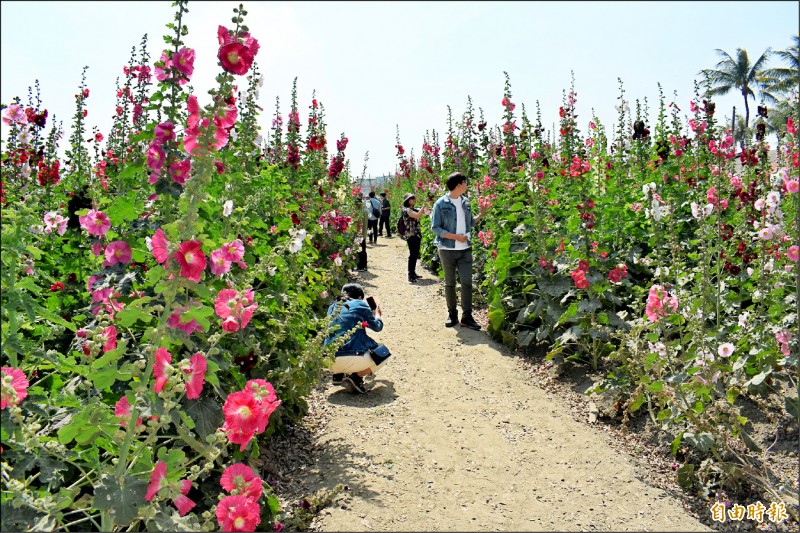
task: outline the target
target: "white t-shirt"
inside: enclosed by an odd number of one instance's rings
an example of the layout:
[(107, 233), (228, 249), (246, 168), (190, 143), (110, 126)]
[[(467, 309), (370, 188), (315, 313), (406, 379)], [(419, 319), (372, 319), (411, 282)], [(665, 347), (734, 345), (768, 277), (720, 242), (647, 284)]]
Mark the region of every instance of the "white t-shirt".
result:
[[(456, 209), (457, 219), (456, 229), (455, 234), (466, 234), (466, 226), (464, 206), (463, 205), (465, 201), (464, 197), (462, 196), (454, 200), (451, 199)], [(470, 248), (471, 244), (469, 240), (463, 242), (456, 240), (455, 243), (454, 250), (461, 250)]]

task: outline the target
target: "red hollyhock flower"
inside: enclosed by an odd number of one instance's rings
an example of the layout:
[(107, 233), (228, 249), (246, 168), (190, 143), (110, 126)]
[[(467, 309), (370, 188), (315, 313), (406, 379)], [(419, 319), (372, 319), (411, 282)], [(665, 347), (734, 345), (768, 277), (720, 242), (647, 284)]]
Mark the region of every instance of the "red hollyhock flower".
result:
[(217, 506), (216, 513), (218, 522), (224, 531), (235, 532), (254, 531), (256, 526), (260, 523), (260, 507), (257, 503), (246, 497), (237, 495), (238, 496), (228, 496), (221, 500)]
[(239, 42), (231, 42), (220, 47), (217, 56), (221, 63), (222, 68), (228, 72), (237, 75), (242, 75), (246, 74), (252, 65), (254, 59), (254, 55), (250, 48)]
[(580, 260), (578, 264), (578, 270), (585, 272), (589, 272), (590, 265), (588, 261), (586, 260)]
[(51, 288), (50, 287), (51, 292), (56, 292), (61, 291), (64, 287), (64, 283), (62, 282), (57, 282), (53, 284), (52, 283)]
[(246, 433), (253, 432), (258, 425), (260, 417), (260, 411), (254, 395), (250, 392), (246, 391), (239, 391), (229, 394), (223, 406), (223, 412), (225, 416), (225, 428), (231, 430), (241, 430)]
[[(115, 406), (115, 416), (120, 419), (120, 425), (125, 428), (129, 422), (130, 418), (131, 406), (126, 396), (122, 396), (118, 401)], [(143, 418), (139, 417), (136, 424), (137, 426), (142, 424), (142, 419)]]
[(160, 227), (155, 233), (151, 240), (152, 254), (158, 263), (164, 263), (169, 258), (168, 243), (163, 231)]
[(202, 242), (193, 240), (182, 243), (172, 257), (177, 260), (181, 267), (180, 275), (195, 282), (200, 282), (200, 275), (206, 267), (207, 259), (201, 248)]
[(190, 360), (190, 365), (184, 370), (186, 382), (186, 395), (187, 399), (194, 399), (198, 398), (203, 389), (204, 381), (204, 376), (206, 371), (207, 365), (204, 355), (200, 353), (196, 353)]
[(179, 512), (179, 516), (183, 516), (196, 506), (196, 503), (186, 496), (191, 489), (192, 482), (188, 479), (181, 480), (181, 487), (180, 489), (182, 494), (173, 500), (174, 503)]
[(609, 273), (608, 278), (611, 282), (616, 283), (620, 282), (622, 278), (622, 274), (620, 270), (616, 268), (612, 269)]

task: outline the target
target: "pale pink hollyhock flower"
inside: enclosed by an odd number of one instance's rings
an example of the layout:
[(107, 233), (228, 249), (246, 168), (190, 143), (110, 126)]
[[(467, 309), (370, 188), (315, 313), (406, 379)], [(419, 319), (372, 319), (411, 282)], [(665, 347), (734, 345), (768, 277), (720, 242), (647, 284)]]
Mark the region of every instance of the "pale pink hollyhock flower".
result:
[(229, 243), (223, 245), (221, 249), (224, 253), (227, 260), (233, 262), (237, 262), (241, 260), (245, 252), (244, 245), (242, 241), (237, 239)]
[(179, 516), (184, 516), (195, 507), (196, 503), (190, 499), (187, 495), (191, 489), (192, 482), (188, 479), (183, 479), (180, 487), (181, 495), (174, 499), (173, 502), (178, 510), (179, 512)]
[(150, 174), (148, 178), (148, 182), (149, 184), (153, 184), (157, 183), (160, 177), (160, 172), (154, 172)]
[(800, 259), (800, 249), (797, 245), (793, 245), (788, 248), (787, 252), (787, 256), (791, 261), (796, 262)]
[(173, 66), (186, 76), (179, 79), (179, 84), (183, 85), (189, 81), (193, 73), (195, 56), (195, 50), (183, 47), (173, 56), (172, 60)]
[(196, 353), (189, 359), (189, 365), (183, 369), (186, 387), (186, 396), (189, 400), (198, 398), (203, 389), (205, 372), (207, 367), (206, 359), (202, 353)]
[(718, 347), (718, 352), (719, 356), (725, 358), (730, 357), (734, 353), (735, 349), (734, 345), (731, 343), (724, 343)]
[(219, 524), (223, 531), (237, 532), (242, 531), (255, 531), (256, 526), (260, 523), (260, 506), (254, 501), (247, 497), (238, 495), (224, 497), (217, 505), (216, 516)]
[(126, 264), (130, 263), (132, 256), (132, 251), (129, 244), (125, 241), (115, 241), (108, 244), (105, 249), (105, 260), (103, 264), (103, 267), (114, 265), (118, 263)]
[(169, 172), (174, 182), (180, 184), (185, 184), (186, 180), (191, 177), (191, 160), (185, 160), (172, 163), (169, 167)]
[(800, 181), (799, 183), (797, 179), (792, 179), (790, 180), (786, 180), (785, 183), (788, 193), (797, 193), (800, 188)]
[(770, 240), (773, 236), (773, 231), (771, 227), (763, 227), (765, 228), (761, 228), (758, 232), (758, 235), (761, 240)]
[(156, 142), (153, 142), (150, 146), (147, 152), (147, 163), (148, 167), (152, 169), (157, 171), (161, 169), (165, 161), (166, 155), (162, 147)]
[(201, 248), (202, 242), (193, 240), (182, 243), (172, 257), (177, 260), (181, 267), (180, 275), (195, 282), (200, 282), (200, 275), (205, 268), (207, 261), (206, 257)]
[(175, 139), (174, 124), (171, 122), (168, 121), (157, 124), (154, 129), (155, 139), (158, 144), (162, 144)]
[(150, 483), (147, 489), (145, 496), (145, 501), (151, 501), (156, 494), (166, 485), (166, 473), (167, 467), (166, 463), (162, 461), (158, 461), (151, 475)]
[(18, 124), (23, 125), (28, 123), (27, 116), (22, 106), (15, 104), (11, 104), (7, 107), (2, 120), (6, 125)]
[(236, 463), (228, 467), (224, 470), (220, 480), (220, 484), (224, 490), (235, 495), (243, 495), (254, 501), (259, 499), (263, 490), (262, 481), (260, 477), (256, 475), (250, 467), (241, 463)]
[(86, 215), (79, 217), (79, 222), (87, 231), (89, 235), (94, 235), (103, 236), (110, 228), (111, 224), (107, 215), (103, 212), (91, 209)]
[(0, 370), (0, 409), (4, 409), (18, 404), (28, 395), (27, 391), (29, 383), (23, 371), (17, 368), (9, 367), (3, 367)]
[(169, 244), (164, 234), (163, 230), (159, 227), (154, 234), (151, 240), (152, 254), (158, 263), (163, 263), (167, 261), (169, 257), (169, 253), (168, 248)]
[(255, 310), (256, 310), (258, 306), (257, 302), (253, 304), (248, 306), (242, 309), (240, 317), (241, 324), (241, 328), (245, 328), (248, 324)]
[(210, 257), (210, 269), (213, 274), (218, 276), (230, 271), (231, 267), (231, 261), (227, 259), (226, 254), (223, 249), (218, 249), (211, 252)]
[(270, 228), (270, 232), (273, 234), (277, 234), (278, 230), (277, 226), (276, 225), (272, 225)]
[(153, 369), (155, 380), (154, 392), (158, 393), (162, 391), (167, 381), (173, 370), (170, 364), (172, 359), (171, 355), (164, 347), (157, 349), (155, 356), (155, 361)]

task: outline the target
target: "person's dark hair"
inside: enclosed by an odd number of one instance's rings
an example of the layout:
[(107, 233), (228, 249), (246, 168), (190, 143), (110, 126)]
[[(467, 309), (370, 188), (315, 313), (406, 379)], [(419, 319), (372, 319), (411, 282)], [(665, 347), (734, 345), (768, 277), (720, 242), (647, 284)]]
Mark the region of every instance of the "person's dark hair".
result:
[(384, 192), (383, 192), (379, 194), (381, 195), (380, 196), (384, 197), (384, 198), (388, 195)]
[(365, 295), (363, 288), (360, 284), (356, 283), (346, 283), (342, 288), (342, 297), (344, 298), (348, 297), (354, 299), (363, 299)]
[(374, 191), (370, 191), (369, 196), (371, 198), (375, 198), (375, 193)]
[(453, 191), (458, 185), (467, 181), (467, 177), (463, 174), (459, 172), (455, 172), (448, 176), (446, 181), (446, 185), (449, 191)]

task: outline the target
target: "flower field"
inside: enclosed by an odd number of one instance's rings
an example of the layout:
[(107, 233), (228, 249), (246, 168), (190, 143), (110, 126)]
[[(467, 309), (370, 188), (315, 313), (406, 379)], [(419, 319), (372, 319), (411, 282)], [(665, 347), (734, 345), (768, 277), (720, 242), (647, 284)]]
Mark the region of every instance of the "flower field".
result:
[[(1, 308), (2, 312), (2, 530), (117, 531), (282, 530), (286, 515), (273, 491), (248, 463), (259, 455), (259, 444), (307, 414), (307, 398), (339, 344), (322, 345), (326, 308), (355, 265), (363, 211), (346, 156), (348, 138), (341, 132), (329, 154), (323, 99), (300, 104), (293, 89), (285, 121), (278, 104), (268, 132), (259, 127), (259, 36), (250, 34), (241, 5), (228, 26), (219, 25), (217, 58), (199, 57), (185, 45), (187, 2), (179, 0), (161, 52), (151, 56), (146, 39), (121, 68), (115, 110), (111, 132), (86, 131), (92, 88), (77, 86), (70, 137), (39, 98), (38, 86), (3, 107)], [(397, 137), (399, 170), (391, 189), (393, 199), (408, 191), (433, 199), (443, 193), (445, 176), (457, 170), (468, 175), (471, 201), (490, 208), (473, 237), (481, 296), (488, 310), (490, 335), (512, 348), (570, 362), (600, 374), (592, 393), (611, 396), (626, 420), (643, 413), (670, 435), (683, 486), (694, 489), (711, 484), (732, 492), (743, 477), (759, 484), (743, 451), (758, 449), (736, 404), (744, 398), (761, 398), (775, 410), (778, 425), (795, 425), (800, 412), (797, 389), (800, 206), (797, 115), (787, 117), (771, 147), (763, 134), (753, 143), (738, 143), (715, 115), (713, 101), (699, 89), (692, 102), (660, 102), (655, 112), (637, 100), (632, 111), (621, 87), (618, 124), (605, 125), (593, 116), (581, 133), (576, 89), (565, 92), (559, 131), (549, 132), (516, 105), (506, 76), (503, 124), (488, 125), (469, 100), (460, 119), (451, 117), (443, 144), (435, 131), (423, 140), (421, 157), (410, 157)], [(196, 64), (208, 69), (217, 61), (217, 86), (209, 95), (188, 92)], [(769, 494), (796, 491), (798, 486), (769, 478), (758, 486)], [(432, 234), (423, 230), (423, 261), (438, 270)]]

